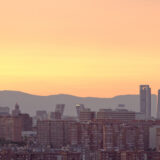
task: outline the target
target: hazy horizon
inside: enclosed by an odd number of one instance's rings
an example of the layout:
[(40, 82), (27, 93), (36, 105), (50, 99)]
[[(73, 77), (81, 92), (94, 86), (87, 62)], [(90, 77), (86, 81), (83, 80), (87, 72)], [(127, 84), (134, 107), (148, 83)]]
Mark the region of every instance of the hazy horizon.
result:
[[(44, 94), (33, 94), (28, 92), (17, 90), (0, 90), (0, 92), (18, 92), (31, 95), (38, 96), (47, 96), (62, 95), (67, 95), (76, 97), (89, 98), (113, 98), (118, 96), (131, 95), (139, 95), (139, 93), (135, 94), (137, 93), (133, 94), (118, 94), (117, 92), (117, 95), (114, 95), (110, 97), (109, 96), (105, 97), (96, 96), (98, 97), (92, 96), (87, 95), (89, 96), (79, 96), (74, 94), (60, 93), (54, 93), (54, 92), (50, 94), (42, 95)], [(153, 94), (152, 92), (152, 96), (153, 95), (159, 96), (157, 94)]]
[[(96, 111), (98, 111), (98, 109), (105, 108), (115, 109), (120, 104), (125, 104), (125, 108), (130, 110), (133, 111), (139, 111), (140, 107), (140, 101), (139, 103), (140, 98), (139, 95), (118, 95), (114, 97), (80, 97), (72, 95), (60, 94), (56, 95), (44, 96), (31, 95), (27, 93), (15, 91), (8, 91), (6, 92), (0, 91), (0, 106), (7, 106), (11, 108), (9, 109), (13, 109), (16, 103), (18, 103), (23, 113), (28, 113), (32, 115), (34, 115), (37, 109), (38, 110), (45, 110), (51, 112), (49, 111), (54, 111), (56, 104), (66, 104), (65, 111), (64, 115), (76, 115), (76, 111), (75, 106), (77, 104), (84, 104), (87, 108), (91, 108), (91, 110)], [(152, 115), (156, 116), (157, 97), (156, 95), (152, 95)]]

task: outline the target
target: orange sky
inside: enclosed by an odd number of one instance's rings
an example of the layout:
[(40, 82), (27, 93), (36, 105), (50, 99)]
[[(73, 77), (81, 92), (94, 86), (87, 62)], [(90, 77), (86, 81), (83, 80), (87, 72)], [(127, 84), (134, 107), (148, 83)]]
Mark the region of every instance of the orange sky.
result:
[(160, 0), (66, 0), (29, 0), (25, 1), (19, 0), (5, 0), (0, 3), (0, 86), (0, 90), (18, 90), (34, 94), (45, 95), (62, 93), (83, 96), (111, 97), (116, 95), (125, 94), (137, 94), (139, 91), (139, 84), (150, 84), (152, 88), (152, 92), (155, 94), (160, 87), (160, 76), (159, 72), (160, 64)]

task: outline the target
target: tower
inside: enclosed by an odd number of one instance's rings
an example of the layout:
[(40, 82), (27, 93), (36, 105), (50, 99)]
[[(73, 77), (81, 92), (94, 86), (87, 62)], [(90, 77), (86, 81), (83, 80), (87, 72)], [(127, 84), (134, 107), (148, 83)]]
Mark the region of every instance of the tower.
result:
[(160, 119), (160, 90), (158, 90), (158, 98), (157, 111), (157, 119)]
[(149, 85), (140, 85), (140, 112), (145, 114), (145, 118), (146, 120), (151, 119), (151, 87), (150, 89)]
[(78, 118), (79, 118), (80, 112), (84, 110), (85, 108), (84, 104), (76, 104), (76, 109)]
[(18, 103), (15, 104), (15, 108), (12, 112), (13, 117), (14, 116), (19, 116), (17, 115), (21, 114), (20, 108), (18, 104)]
[(61, 115), (62, 117), (64, 112), (65, 106), (65, 104), (56, 104), (55, 112), (59, 112)]

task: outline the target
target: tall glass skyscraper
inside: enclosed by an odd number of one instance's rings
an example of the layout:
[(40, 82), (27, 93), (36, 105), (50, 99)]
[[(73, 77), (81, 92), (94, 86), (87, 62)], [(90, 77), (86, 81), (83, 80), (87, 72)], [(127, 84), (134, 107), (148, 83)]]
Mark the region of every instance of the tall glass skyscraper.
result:
[(150, 89), (149, 85), (140, 85), (140, 112), (145, 114), (146, 120), (151, 119), (151, 87)]
[(157, 119), (160, 119), (160, 90), (158, 90), (158, 98), (157, 111)]

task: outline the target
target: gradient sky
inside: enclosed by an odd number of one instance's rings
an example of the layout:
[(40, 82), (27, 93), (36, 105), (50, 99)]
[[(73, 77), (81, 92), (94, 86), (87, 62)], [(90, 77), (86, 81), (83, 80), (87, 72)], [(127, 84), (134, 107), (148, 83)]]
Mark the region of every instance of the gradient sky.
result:
[(139, 90), (139, 84), (150, 84), (152, 88), (152, 92), (156, 93), (160, 86), (160, 1), (158, 0), (26, 0), (5, 0), (0, 2), (0, 90), (17, 90), (40, 95), (44, 95), (64, 93), (80, 96), (110, 97), (122, 94), (138, 94)]

